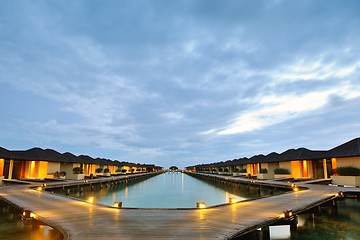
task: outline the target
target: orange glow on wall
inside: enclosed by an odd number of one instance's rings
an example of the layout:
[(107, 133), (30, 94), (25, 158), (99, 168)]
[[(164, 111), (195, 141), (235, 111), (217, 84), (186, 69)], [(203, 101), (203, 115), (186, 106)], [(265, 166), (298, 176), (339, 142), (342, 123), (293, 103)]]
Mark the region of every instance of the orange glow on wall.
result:
[(36, 176), (36, 162), (34, 161), (30, 161), (29, 173), (28, 177), (31, 178), (35, 178)]
[(309, 177), (308, 166), (307, 162), (305, 159), (302, 163), (302, 176), (305, 177)]
[(291, 161), (291, 169), (292, 177), (296, 178), (300, 178), (302, 177), (301, 173), (302, 167), (301, 169), (300, 161)]
[(4, 159), (0, 159), (0, 176), (3, 176), (4, 166), (4, 165), (5, 160)]
[(46, 178), (47, 175), (48, 163), (49, 162), (41, 161), (38, 164), (38, 173), (37, 178)]
[(331, 163), (332, 169), (336, 169), (337, 167), (337, 163), (336, 158), (332, 158), (331, 161)]

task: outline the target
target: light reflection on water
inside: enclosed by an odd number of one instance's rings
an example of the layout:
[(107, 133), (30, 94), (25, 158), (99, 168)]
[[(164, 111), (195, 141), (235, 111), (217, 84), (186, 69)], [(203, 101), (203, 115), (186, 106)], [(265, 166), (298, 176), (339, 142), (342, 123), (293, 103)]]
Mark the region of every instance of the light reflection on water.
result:
[[(177, 172), (173, 173), (169, 172), (142, 181), (137, 183), (121, 184), (117, 186), (99, 189), (99, 186), (92, 191), (88, 188), (84, 188), (83, 194), (72, 188), (70, 195), (77, 198), (86, 199), (90, 197), (94, 197), (96, 202), (111, 205), (116, 201), (123, 202), (123, 207), (159, 208), (192, 208), (196, 206), (196, 202), (203, 201), (209, 206), (227, 203), (230, 197), (234, 198), (238, 201), (259, 197), (258, 189), (254, 188), (246, 189), (246, 187), (240, 188), (235, 186), (223, 185), (205, 182), (190, 176), (186, 174)], [(261, 190), (261, 195), (268, 195), (271, 190), (263, 187)]]
[(10, 206), (6, 203), (0, 200), (0, 239), (3, 240), (59, 240), (63, 239), (61, 233), (54, 229), (50, 227), (45, 225), (29, 224), (24, 224), (20, 217), (21, 211)]

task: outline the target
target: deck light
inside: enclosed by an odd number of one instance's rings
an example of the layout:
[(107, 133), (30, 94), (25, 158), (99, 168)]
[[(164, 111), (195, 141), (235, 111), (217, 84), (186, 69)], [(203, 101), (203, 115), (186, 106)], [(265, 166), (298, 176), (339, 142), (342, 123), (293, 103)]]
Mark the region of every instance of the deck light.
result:
[(117, 208), (121, 208), (122, 206), (122, 202), (114, 202), (113, 206)]
[(344, 197), (344, 193), (341, 191), (338, 192), (338, 194), (337, 192), (335, 196), (338, 197)]
[(95, 201), (95, 198), (93, 197), (89, 197), (87, 201), (87, 202), (92, 203), (96, 202)]
[(43, 190), (42, 186), (41, 186), (37, 187), (38, 192), (39, 191), (42, 191)]
[(294, 188), (296, 186), (293, 182), (293, 184), (291, 184), (291, 187)]
[(206, 206), (205, 202), (196, 202), (196, 207), (199, 208), (206, 208)]
[(293, 214), (292, 209), (288, 209), (288, 210), (283, 211), (284, 218), (288, 218), (292, 217)]
[(294, 192), (298, 192), (299, 190), (299, 188), (297, 186), (293, 188), (293, 190)]
[(236, 199), (232, 197), (229, 197), (229, 203), (231, 204), (236, 202)]
[(48, 185), (45, 183), (43, 183), (42, 186), (45, 187)]

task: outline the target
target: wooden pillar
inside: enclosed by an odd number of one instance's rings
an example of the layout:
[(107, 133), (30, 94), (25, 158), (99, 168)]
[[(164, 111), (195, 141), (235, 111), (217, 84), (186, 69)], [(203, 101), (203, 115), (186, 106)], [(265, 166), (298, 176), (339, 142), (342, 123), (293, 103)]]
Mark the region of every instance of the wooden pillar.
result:
[(12, 179), (13, 167), (14, 161), (10, 159), (9, 168), (9, 170), (8, 179)]
[(324, 177), (326, 179), (328, 179), (327, 168), (326, 159), (323, 159), (323, 163)]

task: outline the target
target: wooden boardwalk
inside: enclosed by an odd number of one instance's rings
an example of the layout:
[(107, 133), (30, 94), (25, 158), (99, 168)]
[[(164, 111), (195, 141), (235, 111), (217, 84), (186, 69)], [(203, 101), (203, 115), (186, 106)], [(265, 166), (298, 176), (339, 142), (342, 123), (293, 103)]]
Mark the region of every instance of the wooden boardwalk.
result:
[[(12, 186), (0, 188), (0, 196), (22, 208), (34, 212), (40, 220), (61, 230), (65, 235), (66, 239), (86, 240), (141, 239), (229, 239), (239, 233), (266, 225), (275, 221), (282, 212), (287, 209), (292, 209), (297, 212), (332, 198), (340, 191), (360, 191), (358, 188), (353, 189), (305, 184), (299, 186), (308, 187), (305, 191), (293, 192), (261, 199), (206, 209), (179, 210), (123, 209), (110, 208), (78, 201), (46, 192), (29, 189), (29, 186)], [(288, 183), (268, 181), (272, 184), (290, 185)], [(230, 178), (237, 182), (240, 178)], [(229, 177), (219, 176), (220, 178), (229, 179)], [(242, 181), (251, 181), (244, 178)]]

